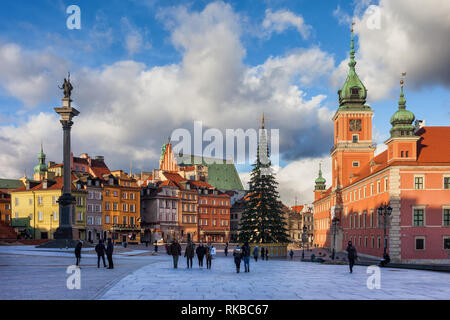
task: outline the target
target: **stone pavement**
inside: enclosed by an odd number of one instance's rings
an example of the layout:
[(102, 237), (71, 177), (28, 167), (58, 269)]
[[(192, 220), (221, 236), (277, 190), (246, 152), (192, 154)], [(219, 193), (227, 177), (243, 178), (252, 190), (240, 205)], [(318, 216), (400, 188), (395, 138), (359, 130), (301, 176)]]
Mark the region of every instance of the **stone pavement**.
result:
[(212, 299), (238, 300), (243, 299), (289, 299), (440, 299), (450, 299), (450, 274), (426, 271), (410, 270), (404, 270), (385, 268), (381, 269), (381, 288), (369, 290), (366, 283), (370, 274), (366, 273), (367, 267), (361, 266), (355, 266), (353, 274), (349, 274), (347, 265), (324, 265), (306, 262), (274, 260), (251, 262), (251, 272), (236, 274), (232, 257), (219, 257), (213, 260), (213, 270), (199, 269), (194, 258), (194, 269), (186, 269), (185, 259), (180, 260), (179, 269), (172, 269), (170, 257), (166, 256), (152, 257), (159, 262), (143, 267), (122, 279), (103, 295), (100, 299), (159, 299), (166, 300), (189, 299), (197, 300)]
[(121, 252), (114, 257), (115, 269), (109, 270), (103, 268), (97, 269), (95, 252), (91, 251), (83, 251), (81, 263), (81, 290), (68, 290), (65, 283), (69, 276), (66, 272), (68, 266), (74, 264), (73, 250), (40, 250), (30, 246), (5, 247), (0, 245), (0, 300), (11, 299), (158, 299), (166, 300), (179, 299), (224, 299), (228, 300), (251, 299), (419, 299), (450, 299), (450, 273), (387, 268), (381, 269), (381, 289), (367, 289), (366, 281), (370, 275), (366, 273), (367, 267), (355, 265), (354, 274), (349, 274), (347, 265), (328, 265), (306, 262), (282, 260), (257, 261), (251, 260), (251, 272), (236, 274), (232, 256), (214, 258), (212, 270), (200, 269), (194, 258), (194, 269), (187, 270), (185, 258), (181, 257), (178, 270), (172, 268), (171, 257), (165, 254), (153, 256), (141, 248)]
[(29, 248), (24, 246), (20, 247), (0, 247), (0, 300), (57, 299), (80, 299), (84, 300), (93, 299), (102, 294), (112, 285), (127, 275), (140, 268), (155, 262), (151, 256), (136, 256), (114, 255), (115, 268), (111, 270), (104, 268), (101, 263), (101, 269), (97, 269), (97, 259), (94, 252), (87, 254), (83, 251), (81, 262), (81, 290), (67, 290), (66, 281), (69, 276), (66, 272), (68, 266), (74, 264), (73, 249), (68, 252), (62, 252), (36, 249), (33, 247)]

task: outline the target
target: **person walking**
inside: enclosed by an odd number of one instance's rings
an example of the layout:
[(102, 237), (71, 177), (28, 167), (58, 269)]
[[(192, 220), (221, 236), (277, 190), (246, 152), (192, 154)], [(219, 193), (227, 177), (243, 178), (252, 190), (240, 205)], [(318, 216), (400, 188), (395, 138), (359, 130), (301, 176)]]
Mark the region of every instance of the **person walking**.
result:
[(212, 247), (210, 243), (209, 242), (205, 249), (206, 259), (207, 269), (211, 269), (212, 261)]
[(182, 251), (181, 247), (176, 238), (171, 242), (173, 243), (169, 246), (167, 246), (167, 253), (173, 257), (173, 266), (176, 270), (177, 269), (178, 261)]
[(154, 252), (157, 253), (158, 251), (158, 245), (156, 239), (154, 242)]
[(195, 244), (190, 240), (189, 240), (185, 250), (184, 258), (185, 256), (187, 259), (187, 269), (192, 268), (193, 258), (195, 254)]
[(106, 249), (104, 244), (103, 241), (104, 240), (99, 240), (99, 243), (96, 245), (95, 250), (97, 254), (97, 264), (99, 269), (100, 267), (100, 258), (101, 260), (102, 258), (104, 267), (108, 267), (106, 266), (105, 257), (105, 253)]
[(233, 252), (234, 260), (236, 267), (236, 272), (239, 273), (240, 271), (240, 267), (242, 256), (242, 251), (239, 245), (237, 245), (237, 246)]
[(294, 253), (292, 249), (290, 249), (289, 253), (291, 261), (293, 258)]
[(76, 266), (79, 266), (81, 258), (81, 255), (82, 243), (80, 240), (75, 247), (74, 254), (75, 252), (76, 262)]
[(352, 241), (348, 241), (348, 245), (346, 249), (348, 256), (349, 263), (350, 273), (352, 273), (354, 264), (356, 259), (357, 259), (357, 253), (356, 248), (352, 245)]
[(114, 249), (114, 246), (111, 240), (111, 238), (108, 238), (108, 240), (106, 250), (106, 254), (108, 262), (108, 269), (113, 269), (114, 267), (113, 261), (112, 257)]
[(206, 249), (203, 244), (204, 243), (200, 243), (196, 250), (197, 258), (198, 256), (199, 267), (203, 267), (203, 260), (206, 253)]
[(224, 251), (226, 258), (228, 254), (228, 243), (227, 241), (225, 247)]
[(248, 243), (248, 241), (247, 240), (244, 244), (244, 245), (242, 248), (242, 254), (244, 262), (245, 272), (250, 272), (249, 266), (251, 251), (251, 249)]
[(259, 253), (259, 249), (258, 246), (254, 246), (256, 247), (253, 249), (253, 256), (255, 260), (255, 262), (257, 262)]
[(265, 255), (266, 260), (270, 259), (269, 258), (269, 250), (270, 249), (266, 248)]
[(265, 260), (265, 250), (262, 246), (261, 248), (261, 259), (264, 260)]

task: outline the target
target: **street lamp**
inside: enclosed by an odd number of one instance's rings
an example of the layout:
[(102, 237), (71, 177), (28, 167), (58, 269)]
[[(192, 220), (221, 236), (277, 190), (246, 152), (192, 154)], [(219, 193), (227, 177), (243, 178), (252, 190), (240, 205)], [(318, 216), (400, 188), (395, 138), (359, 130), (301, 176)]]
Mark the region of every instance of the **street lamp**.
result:
[(387, 236), (386, 232), (387, 220), (389, 216), (390, 216), (392, 212), (392, 208), (388, 205), (381, 205), (377, 210), (379, 215), (383, 217), (384, 231), (384, 250), (383, 257), (384, 259), (387, 253)]
[(302, 261), (304, 258), (304, 249), (305, 243), (307, 240), (307, 229), (306, 225), (303, 226), (302, 241)]
[(338, 218), (334, 217), (332, 220), (333, 230), (333, 241), (332, 256), (332, 260), (336, 259), (335, 258), (335, 253), (336, 241), (336, 237), (337, 225), (338, 225), (340, 220)]
[(50, 231), (49, 238), (53, 237), (52, 236), (52, 225), (53, 215), (54, 217), (53, 212), (50, 216)]

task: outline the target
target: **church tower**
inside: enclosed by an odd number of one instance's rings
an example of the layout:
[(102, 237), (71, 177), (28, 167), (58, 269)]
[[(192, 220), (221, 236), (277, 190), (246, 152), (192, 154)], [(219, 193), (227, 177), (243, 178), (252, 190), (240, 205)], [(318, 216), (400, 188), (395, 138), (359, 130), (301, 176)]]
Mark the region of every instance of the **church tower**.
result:
[(353, 26), (351, 32), (351, 45), (349, 67), (349, 72), (346, 80), (341, 90), (338, 91), (339, 101), (339, 108), (332, 119), (334, 123), (334, 145), (330, 153), (332, 160), (332, 188), (333, 190), (349, 184), (357, 177), (363, 165), (367, 163), (373, 158), (375, 149), (372, 140), (372, 120), (373, 112), (371, 108), (366, 105), (367, 90), (359, 78), (355, 70), (355, 64), (356, 66), (353, 33)]
[(321, 194), (326, 190), (326, 182), (325, 178), (322, 177), (321, 164), (319, 164), (319, 170), (318, 177), (315, 181), (314, 198), (315, 201), (319, 199)]
[(48, 168), (45, 162), (46, 158), (46, 156), (43, 151), (43, 147), (41, 142), (41, 150), (38, 156), (38, 160), (39, 162), (34, 168), (34, 172), (33, 179), (36, 181), (43, 181), (46, 177), (46, 173), (47, 175)]
[(391, 136), (385, 143), (388, 148), (388, 163), (395, 160), (400, 161), (416, 161), (417, 157), (417, 141), (421, 138), (414, 134), (415, 127), (412, 124), (415, 119), (414, 113), (406, 109), (406, 100), (404, 96), (403, 89), (404, 80), (400, 80), (401, 87), (401, 91), (398, 103), (398, 109), (391, 118), (390, 121), (392, 127), (390, 131)]
[(169, 137), (169, 139), (168, 143), (163, 145), (161, 149), (160, 164), (160, 171), (176, 172), (178, 171), (177, 162), (174, 155), (172, 148), (172, 145)]

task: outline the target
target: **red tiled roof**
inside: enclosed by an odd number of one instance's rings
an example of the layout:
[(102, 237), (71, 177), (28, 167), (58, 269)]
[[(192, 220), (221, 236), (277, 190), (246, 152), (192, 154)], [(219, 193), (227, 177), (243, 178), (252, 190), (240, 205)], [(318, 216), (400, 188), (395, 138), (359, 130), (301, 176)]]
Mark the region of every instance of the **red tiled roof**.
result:
[(195, 170), (195, 166), (188, 166), (184, 167), (180, 167), (180, 169), (179, 167), (180, 171), (193, 171)]
[(204, 181), (189, 180), (189, 184), (190, 183), (195, 186), (197, 187), (201, 187), (214, 189), (214, 187), (208, 183)]
[[(54, 181), (49, 180), (47, 183), (47, 187), (45, 190), (43, 187), (43, 182), (42, 182), (27, 190), (25, 186), (18, 189), (14, 190), (14, 192), (27, 191), (51, 190), (62, 190), (63, 186), (63, 177), (61, 176), (57, 176)], [(72, 182), (79, 179), (78, 178), (75, 174), (74, 174), (71, 175)], [(75, 187), (72, 183), (72, 190), (75, 190)]]
[(87, 165), (88, 165), (88, 163), (87, 159), (77, 157), (73, 157), (73, 162), (76, 163)]
[(297, 212), (301, 212), (304, 207), (304, 205), (298, 205), (296, 206), (292, 206), (291, 209)]
[(178, 188), (183, 189), (184, 189), (182, 182), (188, 181), (182, 177), (177, 173), (167, 172), (163, 172), (163, 175), (169, 180), (175, 184)]

